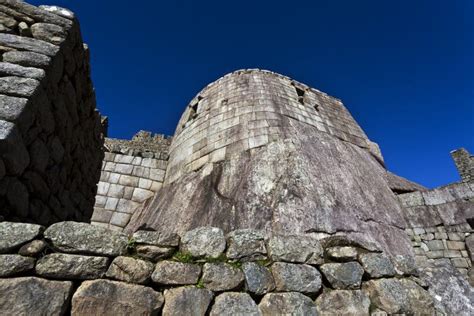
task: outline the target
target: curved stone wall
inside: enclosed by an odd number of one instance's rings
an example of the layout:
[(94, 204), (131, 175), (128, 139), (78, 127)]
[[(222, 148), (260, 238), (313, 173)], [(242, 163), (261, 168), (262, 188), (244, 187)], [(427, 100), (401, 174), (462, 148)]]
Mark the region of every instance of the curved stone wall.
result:
[(63, 220), (89, 221), (92, 213), (102, 158), (103, 131), (99, 114), (96, 109), (94, 89), (90, 78), (89, 51), (82, 41), (78, 23), (69, 10), (46, 6), (39, 8), (20, 1), (7, 0), (0, 2), (0, 213), (0, 219), (48, 224)]
[[(378, 150), (378, 146), (368, 140), (365, 134), (341, 102), (337, 99), (289, 78), (272, 72), (261, 70), (240, 70), (227, 75), (212, 83), (202, 90), (189, 104), (179, 122), (170, 151), (169, 166), (165, 182), (170, 183), (187, 173), (198, 169), (208, 162), (216, 162), (224, 160), (234, 154), (265, 145), (272, 141), (291, 137), (288, 133), (289, 118), (315, 127), (320, 131), (350, 142), (364, 148)], [(381, 156), (378, 151), (377, 156)]]
[[(63, 222), (54, 224), (47, 229), (38, 225), (3, 222), (0, 226), (0, 315), (24, 314), (59, 315), (69, 311), (73, 315), (128, 315), (132, 314), (161, 315), (277, 315), (283, 314), (314, 315), (367, 315), (382, 314), (433, 315), (437, 314), (466, 315), (474, 312), (472, 298), (473, 290), (457, 272), (444, 265), (427, 273), (419, 272), (409, 257), (399, 257), (391, 260), (381, 252), (372, 252), (356, 242), (339, 235), (319, 239), (316, 234), (294, 235), (278, 235), (266, 240), (262, 231), (243, 229), (226, 234), (218, 228), (202, 227), (186, 232), (181, 238), (174, 234), (150, 231), (139, 231), (130, 236), (85, 223)], [(439, 289), (438, 285), (441, 271), (450, 271), (450, 287)]]

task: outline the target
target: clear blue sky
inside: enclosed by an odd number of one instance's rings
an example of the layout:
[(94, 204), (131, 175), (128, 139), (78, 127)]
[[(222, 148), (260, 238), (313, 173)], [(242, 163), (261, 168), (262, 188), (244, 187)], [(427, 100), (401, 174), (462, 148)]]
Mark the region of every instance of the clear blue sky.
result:
[[(51, 0), (55, 4), (73, 9), (80, 20), (84, 39), (91, 46), (93, 79), (101, 112), (110, 118), (109, 136), (127, 139), (140, 129), (172, 135), (176, 124), (188, 101), (207, 84), (227, 73), (240, 68), (262, 68), (282, 73), (342, 99), (369, 137), (381, 145), (388, 169), (431, 188), (459, 180), (449, 150), (462, 147), (474, 152), (474, 0), (404, 0), (392, 1), (368, 0), (280, 1), (276, 0), (196, 1)], [(32, 4), (46, 4), (36, 0)]]

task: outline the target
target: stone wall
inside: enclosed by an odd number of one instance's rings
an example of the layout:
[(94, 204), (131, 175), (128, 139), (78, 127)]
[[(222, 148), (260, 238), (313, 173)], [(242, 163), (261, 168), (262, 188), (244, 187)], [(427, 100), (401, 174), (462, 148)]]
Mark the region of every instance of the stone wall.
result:
[(472, 281), (474, 281), (474, 271), (472, 271), (472, 252), (468, 253), (468, 248), (466, 244), (474, 243), (473, 234), (474, 231), (469, 224), (460, 224), (462, 225), (427, 227), (410, 228), (406, 229), (407, 234), (411, 237), (412, 242), (415, 252), (417, 265), (424, 265), (437, 260), (447, 260), (464, 275), (472, 277)]
[(54, 224), (47, 229), (37, 225), (3, 222), (0, 227), (0, 315), (24, 314), (121, 315), (127, 314), (162, 315), (273, 315), (281, 314), (316, 315), (375, 315), (399, 314), (432, 315), (436, 314), (461, 315), (473, 314), (474, 306), (468, 302), (473, 290), (468, 288), (454, 297), (452, 288), (465, 286), (464, 281), (454, 271), (450, 278), (451, 288), (438, 289), (429, 284), (440, 275), (419, 274), (409, 257), (392, 261), (382, 253), (371, 252), (350, 240), (340, 236), (318, 239), (313, 235), (278, 235), (266, 240), (261, 231), (249, 230), (234, 231), (225, 236), (221, 229), (209, 227), (201, 227), (185, 233), (181, 238), (176, 235), (150, 231), (139, 231), (130, 236), (86, 223), (64, 222)]
[(223, 77), (207, 86), (190, 102), (179, 123), (170, 150), (169, 168), (165, 182), (171, 183), (183, 175), (198, 169), (208, 162), (219, 162), (234, 154), (265, 145), (273, 141), (285, 138), (285, 129), (283, 117), (305, 123), (329, 134), (367, 149), (382, 160), (377, 144), (370, 142), (365, 134), (344, 106), (341, 101), (320, 91), (281, 75), (268, 71), (255, 69), (237, 71)]
[(94, 224), (121, 231), (126, 226), (137, 207), (153, 196), (161, 188), (164, 178), (167, 165), (169, 144), (171, 139), (162, 135), (153, 135), (143, 131), (135, 135), (131, 141), (107, 138), (105, 142), (105, 157), (103, 162), (101, 176), (96, 197), (93, 216), (91, 220)]
[(39, 8), (20, 1), (6, 0), (0, 2), (0, 212), (0, 219), (48, 224), (64, 220), (89, 221), (92, 213), (103, 153), (101, 149), (103, 140), (100, 116), (96, 109), (94, 90), (90, 78), (89, 51), (82, 41), (78, 23), (73, 14), (67, 10), (56, 7), (43, 6)]
[(465, 148), (461, 148), (451, 152), (451, 155), (455, 163), (459, 173), (463, 182), (467, 182), (474, 181), (474, 158)]

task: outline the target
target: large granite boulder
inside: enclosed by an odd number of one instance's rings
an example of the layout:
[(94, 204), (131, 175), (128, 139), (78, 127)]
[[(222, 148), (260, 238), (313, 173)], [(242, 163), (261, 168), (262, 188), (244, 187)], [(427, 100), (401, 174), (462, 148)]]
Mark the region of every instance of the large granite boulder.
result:
[(250, 70), (234, 72), (210, 85), (198, 94), (183, 114), (171, 144), (169, 161), (164, 185), (151, 201), (135, 212), (125, 230), (134, 232), (143, 225), (161, 231), (175, 232), (181, 235), (188, 230), (202, 226), (211, 226), (223, 229), (226, 233), (238, 229), (258, 229), (268, 234), (345, 233), (353, 239), (375, 244), (390, 255), (404, 254), (413, 256), (411, 245), (403, 229), (406, 225), (402, 209), (387, 180), (385, 168), (377, 159), (369, 140), (339, 100), (283, 76), (265, 71)]
[(41, 276), (58, 279), (92, 279), (101, 278), (106, 273), (109, 263), (109, 258), (105, 257), (87, 256), (68, 254), (53, 253), (45, 256), (38, 260), (35, 269), (36, 273)]

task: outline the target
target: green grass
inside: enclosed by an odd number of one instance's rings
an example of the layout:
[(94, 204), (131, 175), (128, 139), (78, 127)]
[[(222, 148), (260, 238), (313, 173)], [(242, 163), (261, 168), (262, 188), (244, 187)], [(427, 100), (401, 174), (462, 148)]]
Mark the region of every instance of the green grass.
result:
[(187, 263), (193, 263), (194, 261), (193, 257), (189, 253), (178, 251), (173, 255), (172, 259), (178, 262)]

